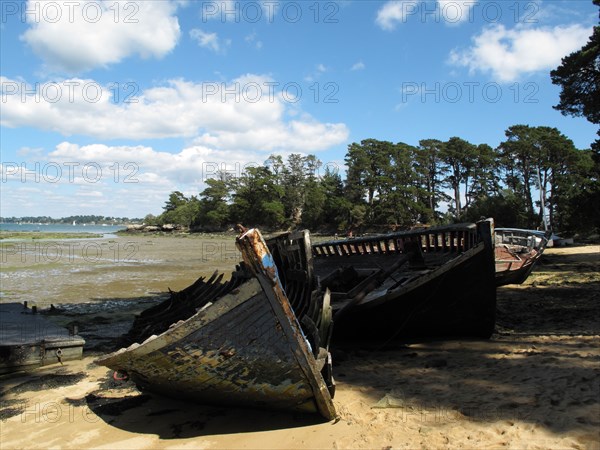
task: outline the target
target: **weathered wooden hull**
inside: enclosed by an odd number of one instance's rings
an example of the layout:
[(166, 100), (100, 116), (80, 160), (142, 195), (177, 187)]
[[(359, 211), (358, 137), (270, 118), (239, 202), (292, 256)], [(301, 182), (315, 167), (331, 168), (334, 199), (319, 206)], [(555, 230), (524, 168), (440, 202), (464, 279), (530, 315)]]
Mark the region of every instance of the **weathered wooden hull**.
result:
[[(152, 336), (141, 344), (136, 344), (99, 359), (98, 363), (126, 373), (142, 388), (172, 396), (196, 400), (200, 402), (271, 408), (319, 413), (328, 420), (336, 416), (328, 386), (320, 373), (323, 360), (327, 355), (311, 349), (302, 331), (280, 282), (277, 270), (265, 244), (257, 230), (250, 230), (237, 240), (247, 265), (254, 275), (211, 302), (198, 302), (204, 305), (189, 318), (179, 321), (157, 336)], [(154, 310), (149, 322), (163, 316), (170, 308), (165, 307)], [(201, 296), (216, 289), (197, 286), (193, 291), (199, 291)]]
[[(444, 227), (313, 245), (316, 272), (332, 290), (332, 303), (334, 308), (335, 340), (370, 340), (385, 341), (402, 336), (467, 335), (488, 337), (493, 333), (495, 322), (496, 294), (494, 278), (494, 261), (490, 221), (477, 224)], [(338, 269), (339, 277), (343, 277), (338, 268), (351, 267), (358, 274), (358, 280), (340, 285), (331, 271)], [(382, 278), (380, 283), (368, 287), (368, 278)]]
[(33, 369), (38, 367), (77, 359), (81, 359), (85, 341), (80, 336), (70, 334), (68, 330), (57, 326), (45, 319), (42, 315), (33, 313), (32, 310), (18, 303), (0, 304), (0, 374)]
[(511, 284), (521, 284), (528, 278), (534, 267), (540, 258), (548, 242), (548, 236), (541, 232), (529, 230), (499, 228), (496, 230), (495, 257), (496, 285), (501, 286)]

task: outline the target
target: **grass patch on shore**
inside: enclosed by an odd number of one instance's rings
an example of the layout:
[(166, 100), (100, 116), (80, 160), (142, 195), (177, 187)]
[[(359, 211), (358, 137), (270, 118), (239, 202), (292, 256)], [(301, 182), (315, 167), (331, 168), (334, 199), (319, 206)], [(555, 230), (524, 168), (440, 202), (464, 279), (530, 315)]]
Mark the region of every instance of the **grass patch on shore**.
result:
[(0, 231), (0, 240), (9, 239), (32, 240), (36, 240), (43, 239), (48, 240), (52, 239), (56, 240), (71, 239), (94, 238), (98, 238), (102, 237), (102, 234), (88, 232), (70, 233), (66, 233), (27, 231)]

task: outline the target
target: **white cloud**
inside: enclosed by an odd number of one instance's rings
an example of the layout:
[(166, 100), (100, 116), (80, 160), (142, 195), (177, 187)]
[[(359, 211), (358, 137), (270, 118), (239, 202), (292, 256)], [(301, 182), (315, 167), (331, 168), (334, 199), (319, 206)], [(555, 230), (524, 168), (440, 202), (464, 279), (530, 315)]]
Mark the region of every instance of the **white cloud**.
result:
[(295, 120), (288, 123), (281, 123), (268, 124), (259, 128), (250, 128), (239, 131), (205, 133), (194, 140), (195, 143), (222, 149), (236, 149), (243, 148), (246, 142), (250, 148), (261, 149), (268, 152), (295, 151), (317, 151), (326, 149), (346, 141), (349, 135), (347, 127), (342, 123), (335, 124), (318, 122), (306, 117), (302, 120)]
[[(102, 139), (140, 139), (181, 137), (196, 138), (198, 143), (218, 149), (286, 149), (298, 151), (317, 151), (345, 142), (349, 133), (345, 123), (321, 123), (306, 114), (292, 121), (286, 118), (298, 112), (302, 100), (290, 98), (295, 91), (286, 91), (285, 96), (270, 83), (276, 83), (270, 77), (248, 74), (228, 82), (195, 83), (183, 80), (170, 80), (163, 86), (137, 91), (137, 85), (125, 86), (103, 86), (91, 79), (69, 79), (58, 82), (47, 82), (32, 86), (20, 81), (3, 78), (3, 110), (0, 122), (3, 126), (12, 127), (26, 126), (58, 132), (64, 135), (84, 135)], [(137, 93), (124, 101), (123, 92)], [(115, 102), (114, 92), (121, 92), (120, 102)], [(26, 91), (35, 91), (36, 95), (27, 95)]]
[(101, 191), (93, 190), (81, 190), (74, 194), (80, 197), (88, 197), (99, 198), (103, 197), (103, 193)]
[(257, 39), (257, 35), (255, 31), (245, 37), (245, 41), (250, 45), (254, 46), (257, 49), (261, 49), (263, 46), (263, 42)]
[(56, 145), (56, 149), (48, 154), (48, 160), (63, 165), (67, 162), (78, 162), (79, 166), (75, 167), (74, 172), (82, 172), (86, 164), (100, 169), (95, 169), (88, 179), (96, 177), (97, 172), (102, 173), (101, 183), (107, 186), (117, 184), (124, 188), (134, 185), (158, 185), (164, 187), (179, 184), (184, 186), (199, 185), (208, 177), (213, 176), (217, 169), (237, 170), (236, 175), (240, 175), (243, 166), (250, 164), (262, 164), (269, 154), (250, 151), (221, 151), (198, 145), (183, 148), (177, 153), (157, 150), (148, 146), (112, 146), (101, 144), (80, 145), (66, 141)]
[(365, 65), (362, 61), (359, 61), (352, 65), (351, 70), (352, 71), (356, 71), (365, 69), (366, 66)]
[[(206, 179), (215, 177), (218, 171), (224, 171), (236, 177), (241, 175), (247, 167), (262, 165), (271, 153), (266, 150), (218, 150), (200, 145), (192, 145), (173, 151), (165, 151), (142, 145), (115, 145), (97, 144), (81, 145), (67, 140), (59, 144), (42, 159), (16, 163), (0, 163), (0, 170), (3, 180), (2, 197), (9, 201), (0, 202), (0, 216), (35, 216), (48, 214), (57, 217), (79, 214), (95, 214), (111, 216), (144, 217), (147, 213), (159, 214), (170, 192), (178, 190), (187, 195), (198, 195), (206, 186)], [(295, 124), (299, 142), (305, 132), (312, 133), (307, 125)], [(330, 168), (343, 168), (343, 161), (322, 161)], [(308, 153), (298, 149), (279, 152), (285, 160), (290, 153)], [(63, 168), (58, 177), (56, 168)]]
[(175, 13), (179, 3), (168, 1), (147, 1), (139, 2), (99, 0), (82, 0), (77, 2), (59, 1), (49, 2), (29, 0), (26, 9), (31, 12), (26, 15), (29, 27), (21, 37), (46, 64), (50, 69), (68, 73), (79, 73), (99, 67), (104, 67), (119, 62), (132, 55), (138, 55), (143, 58), (162, 58), (174, 48), (180, 36), (180, 30), (178, 20)]
[(457, 24), (469, 20), (470, 13), (470, 9), (478, 3), (476, 1), (448, 0), (437, 0), (437, 9), (439, 12), (442, 20), (448, 25)]
[(172, 152), (163, 151), (147, 146), (111, 146), (103, 144), (81, 145), (67, 141), (59, 144), (43, 158), (16, 163), (1, 163), (0, 167), (3, 183), (1, 207), (0, 216), (17, 216), (51, 214), (58, 217), (81, 213), (89, 213), (113, 216), (143, 217), (150, 212), (158, 214), (169, 193), (177, 189), (188, 195), (198, 195), (205, 187), (204, 180), (214, 176), (218, 170), (225, 170), (235, 176), (240, 176), (246, 166), (263, 164), (269, 154), (249, 151), (221, 151), (194, 145)]
[(313, 72), (305, 76), (304, 79), (305, 81), (310, 83), (318, 79), (325, 73), (330, 71), (330, 68), (321, 63), (320, 63), (315, 66), (315, 67)]
[[(267, 159), (269, 153), (248, 151), (221, 151), (195, 145), (172, 152), (163, 151), (147, 146), (111, 146), (103, 144), (80, 145), (66, 141), (59, 144), (41, 160), (0, 165), (3, 182), (0, 216), (35, 216), (48, 214), (57, 217), (79, 214), (96, 214), (111, 216), (144, 217), (147, 213), (159, 214), (170, 192), (178, 190), (187, 195), (197, 195), (206, 187), (205, 180), (215, 176), (218, 170), (226, 171), (234, 176), (240, 176), (246, 167), (260, 165)], [(62, 174), (57, 177), (56, 167), (62, 168)]]
[(408, 8), (415, 5), (414, 1), (404, 0), (399, 1), (393, 0), (384, 4), (377, 12), (376, 23), (384, 30), (393, 30), (398, 23), (405, 23), (408, 12)]
[(16, 154), (19, 156), (24, 157), (39, 157), (41, 156), (43, 152), (43, 148), (39, 147), (34, 148), (28, 147), (21, 147), (21, 148), (17, 150)]
[(216, 53), (221, 53), (231, 44), (231, 40), (227, 40), (223, 41), (218, 37), (217, 33), (211, 33), (205, 32), (200, 29), (195, 28), (190, 31), (190, 37), (196, 41), (200, 47), (208, 48)]
[(585, 44), (592, 32), (591, 28), (576, 24), (569, 26), (558, 26), (551, 28), (537, 28), (517, 27), (513, 29), (507, 29), (502, 25), (498, 25), (484, 29), (480, 34), (472, 38), (473, 44), (470, 48), (462, 50), (452, 50), (449, 59), (450, 63), (459, 66), (467, 67), (471, 73), (478, 72), (489, 73), (500, 82), (509, 82), (519, 79), (522, 75), (540, 71), (546, 71), (558, 65), (563, 57), (578, 49)]

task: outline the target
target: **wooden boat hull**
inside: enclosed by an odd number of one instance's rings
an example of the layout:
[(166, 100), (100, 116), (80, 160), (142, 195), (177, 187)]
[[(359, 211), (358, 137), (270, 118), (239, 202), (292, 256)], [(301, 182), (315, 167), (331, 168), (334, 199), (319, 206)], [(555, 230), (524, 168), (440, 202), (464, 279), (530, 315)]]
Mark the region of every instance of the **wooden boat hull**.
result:
[[(357, 301), (350, 300), (356, 292), (356, 287), (346, 292), (332, 292), (332, 303), (334, 308), (335, 340), (366, 340), (387, 341), (402, 336), (431, 336), (452, 335), (489, 337), (493, 333), (495, 324), (496, 297), (493, 249), (490, 222), (483, 222), (477, 225), (444, 227), (329, 243), (314, 245), (315, 271), (328, 283), (328, 272), (337, 267), (351, 267), (355, 270), (376, 274), (386, 268), (392, 268), (381, 283)], [(410, 247), (414, 256), (408, 256)]]
[(319, 413), (328, 420), (336, 416), (330, 393), (321, 375), (317, 358), (320, 349), (313, 352), (303, 334), (280, 283), (276, 268), (264, 242), (256, 230), (251, 230), (238, 239), (246, 263), (255, 275), (212, 302), (204, 304), (193, 316), (178, 322), (159, 335), (150, 337), (141, 344), (135, 344), (99, 359), (97, 363), (128, 374), (141, 388), (171, 396), (211, 403), (270, 408)]
[(543, 252), (549, 241), (548, 234), (532, 230), (498, 228), (496, 231), (495, 260), (495, 267), (496, 274), (495, 278), (497, 286), (502, 286), (510, 284), (521, 284), (527, 280), (534, 267), (541, 257)]

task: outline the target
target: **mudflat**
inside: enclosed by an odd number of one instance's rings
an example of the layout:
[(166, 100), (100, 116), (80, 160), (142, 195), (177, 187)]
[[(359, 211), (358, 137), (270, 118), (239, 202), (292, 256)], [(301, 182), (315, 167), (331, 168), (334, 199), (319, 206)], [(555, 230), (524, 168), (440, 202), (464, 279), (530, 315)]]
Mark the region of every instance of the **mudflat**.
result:
[[(2, 301), (31, 301), (41, 308), (54, 304), (59, 311), (47, 318), (61, 324), (76, 321), (87, 343), (83, 360), (45, 367), (29, 374), (15, 374), (1, 378), (0, 409), (0, 444), (3, 449), (58, 448), (524, 448), (563, 448), (600, 449), (600, 245), (548, 249), (525, 285), (498, 288), (498, 330), (490, 340), (401, 341), (378, 348), (333, 348), (337, 389), (334, 401), (340, 420), (324, 423), (319, 417), (195, 404), (140, 392), (132, 384), (114, 381), (112, 372), (93, 363), (96, 355), (112, 349), (119, 335), (128, 329), (135, 313), (164, 298), (168, 287), (176, 291), (192, 283), (199, 276), (209, 276), (215, 269), (229, 271), (239, 259), (231, 236), (191, 237), (127, 236), (109, 240), (81, 241), (72, 258), (50, 258), (70, 243), (64, 241), (48, 247), (48, 257), (34, 261), (35, 249), (9, 255), (15, 248), (3, 247)], [(106, 259), (83, 256), (83, 242), (97, 242)], [(134, 249), (136, 258), (122, 257)], [(124, 250), (117, 259), (114, 252)]]
[(217, 269), (228, 273), (241, 258), (235, 246), (235, 233), (230, 235), (181, 235), (167, 236), (145, 235), (124, 235), (107, 239), (23, 240), (0, 243), (2, 263), (2, 302), (26, 301), (41, 308), (48, 307), (52, 304), (66, 304), (102, 301), (109, 299), (135, 299), (184, 288), (201, 276), (211, 274)]

